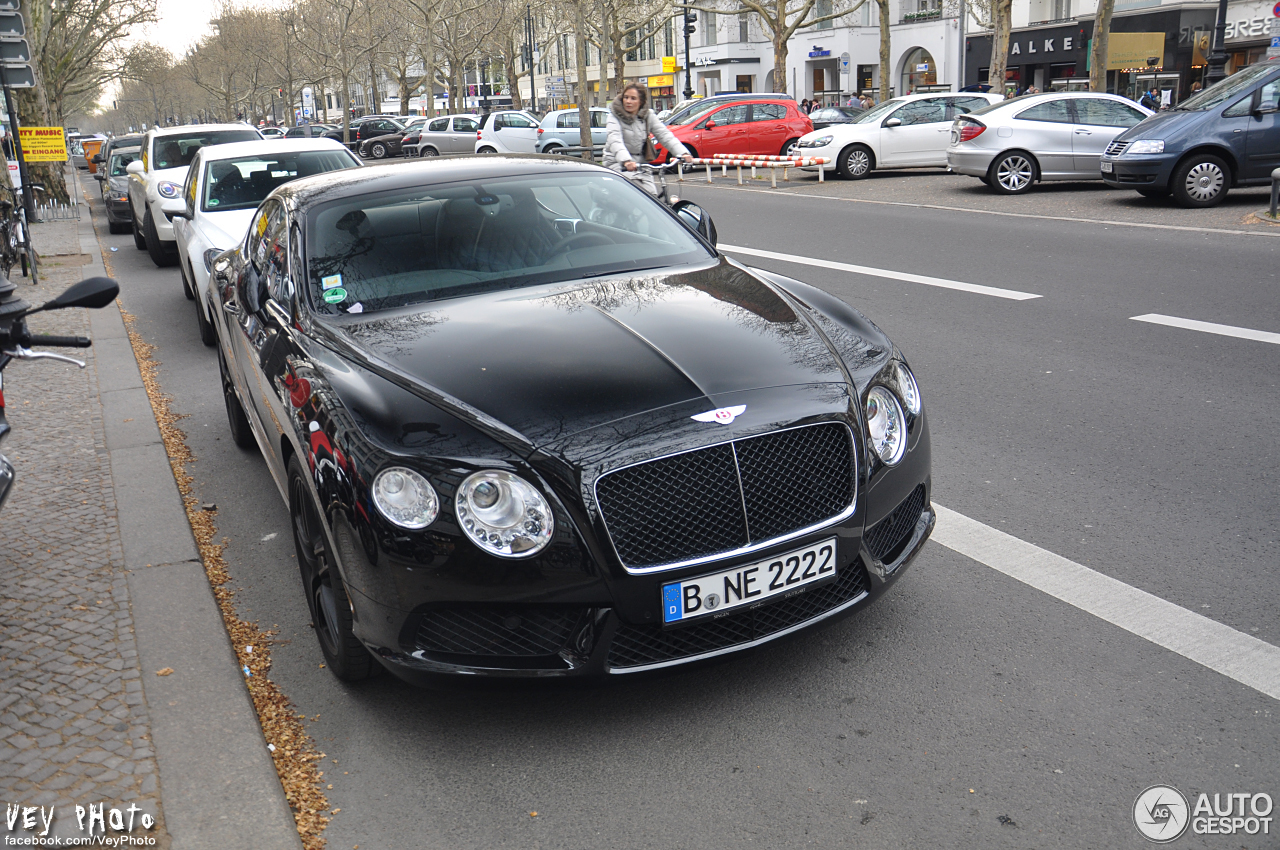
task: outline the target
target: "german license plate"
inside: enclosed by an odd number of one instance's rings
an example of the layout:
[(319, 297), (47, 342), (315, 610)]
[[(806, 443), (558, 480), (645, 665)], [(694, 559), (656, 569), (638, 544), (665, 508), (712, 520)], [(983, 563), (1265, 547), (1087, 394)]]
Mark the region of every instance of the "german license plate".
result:
[(1104, 173), (1113, 173), (1113, 163), (1106, 161), (1101, 161), (1101, 171)]
[(735, 609), (794, 594), (835, 579), (836, 573), (836, 539), (830, 538), (770, 559), (703, 576), (666, 584), (662, 586), (663, 625), (674, 625), (706, 617), (714, 617)]

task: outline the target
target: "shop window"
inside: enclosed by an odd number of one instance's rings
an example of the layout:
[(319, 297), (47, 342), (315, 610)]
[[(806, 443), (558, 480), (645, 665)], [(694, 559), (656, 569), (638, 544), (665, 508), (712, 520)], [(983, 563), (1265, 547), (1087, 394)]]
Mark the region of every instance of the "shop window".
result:
[(704, 46), (713, 46), (717, 44), (717, 17), (715, 12), (703, 12), (703, 21)]
[(749, 14), (743, 13), (738, 16), (738, 39), (739, 43), (748, 43), (749, 39)]
[[(833, 0), (816, 0), (814, 8), (814, 17), (819, 18), (833, 14)], [(828, 30), (833, 28), (833, 20), (819, 21), (814, 28), (818, 30)]]
[(1053, 5), (1053, 20), (1059, 20), (1067, 19), (1072, 17), (1072, 0), (1054, 0)]

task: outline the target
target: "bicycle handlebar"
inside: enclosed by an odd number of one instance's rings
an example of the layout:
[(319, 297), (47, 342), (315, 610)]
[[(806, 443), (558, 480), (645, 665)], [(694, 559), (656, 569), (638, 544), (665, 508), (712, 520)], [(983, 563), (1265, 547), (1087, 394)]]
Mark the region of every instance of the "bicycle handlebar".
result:
[(37, 335), (33, 334), (30, 338), (30, 345), (43, 345), (59, 347), (82, 348), (88, 348), (92, 346), (92, 342), (89, 338), (81, 336)]

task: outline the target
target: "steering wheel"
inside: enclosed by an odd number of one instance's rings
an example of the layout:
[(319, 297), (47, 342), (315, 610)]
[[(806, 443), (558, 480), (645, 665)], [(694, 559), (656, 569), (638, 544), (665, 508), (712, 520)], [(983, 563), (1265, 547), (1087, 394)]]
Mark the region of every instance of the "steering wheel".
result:
[[(555, 246), (553, 253), (558, 254), (564, 253), (576, 247), (591, 247), (616, 244), (614, 240), (603, 234), (590, 232), (570, 235)], [(580, 244), (591, 241), (590, 246)]]

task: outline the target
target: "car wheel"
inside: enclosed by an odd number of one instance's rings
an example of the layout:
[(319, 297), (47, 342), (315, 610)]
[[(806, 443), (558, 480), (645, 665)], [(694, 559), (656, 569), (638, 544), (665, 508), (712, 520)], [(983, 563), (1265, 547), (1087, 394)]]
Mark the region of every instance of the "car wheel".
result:
[(489, 147), (483, 147), (476, 152), (477, 153), (483, 155), (489, 155), (498, 153), (495, 148)]
[(173, 259), (159, 238), (155, 228), (154, 221), (149, 210), (144, 214), (143, 229), (145, 246), (149, 255), (157, 267), (164, 267), (172, 264)]
[(231, 434), (236, 445), (242, 449), (251, 449), (256, 447), (256, 442), (245, 412), (240, 402), (222, 352), (219, 351), (219, 363), (224, 401), (228, 417)]
[(212, 347), (216, 345), (217, 341), (217, 335), (215, 327), (205, 316), (205, 299), (201, 297), (196, 299), (195, 303), (198, 323), (199, 333), (201, 341), (206, 347)]
[(780, 154), (784, 156), (799, 156), (798, 142), (799, 138), (792, 138), (785, 142), (780, 151)]
[(419, 154), (420, 157), (435, 157), (439, 155), (439, 153), (435, 148), (425, 146), (420, 149)]
[(180, 272), (184, 294), (188, 300), (194, 300), (196, 295), (186, 272), (186, 267), (179, 262)]
[(874, 156), (871, 150), (863, 145), (853, 145), (841, 151), (837, 164), (837, 171), (842, 178), (849, 179), (861, 179), (867, 176), (874, 168)]
[(131, 212), (131, 228), (133, 235), (135, 247), (140, 250), (147, 250), (147, 245), (143, 232), (136, 219), (136, 215)]
[(289, 505), (297, 558), (315, 633), (330, 671), (343, 681), (356, 681), (368, 678), (380, 667), (354, 633), (351, 604), (322, 524), (321, 516), (310, 493), (307, 471), (295, 454), (289, 462)]
[(989, 185), (997, 194), (1023, 194), (1031, 188), (1037, 176), (1037, 168), (1035, 160), (1028, 154), (1016, 151), (1003, 154), (994, 161), (989, 172), (990, 177)]
[(557, 155), (563, 146), (557, 145), (548, 145), (540, 152), (548, 155)]
[(1229, 189), (1231, 177), (1229, 168), (1221, 158), (1212, 155), (1203, 154), (1190, 157), (1174, 170), (1170, 183), (1173, 196), (1180, 206), (1191, 208), (1205, 208), (1217, 205), (1225, 198)]
[(1166, 189), (1139, 189), (1138, 192), (1142, 197), (1153, 199), (1161, 199), (1167, 197), (1170, 192)]
[(376, 159), (384, 159), (387, 155), (387, 148), (385, 144), (381, 143), (374, 143), (369, 149), (369, 154)]

